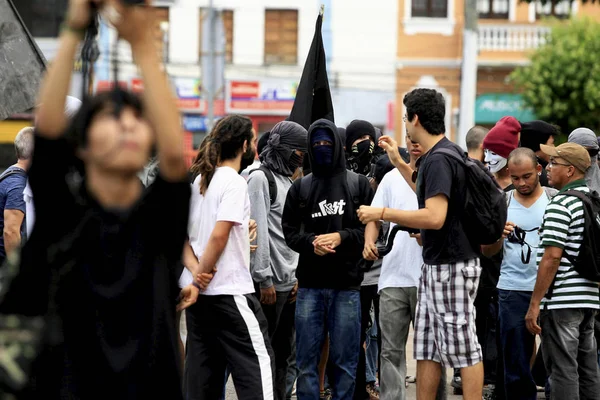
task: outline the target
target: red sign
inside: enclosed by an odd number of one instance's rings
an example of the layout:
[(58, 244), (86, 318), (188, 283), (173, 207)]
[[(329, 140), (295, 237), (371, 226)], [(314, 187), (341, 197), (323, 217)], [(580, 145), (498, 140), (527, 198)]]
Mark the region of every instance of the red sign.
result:
[(288, 114), (293, 107), (296, 91), (296, 84), (288, 81), (274, 80), (265, 80), (263, 81), (230, 81), (228, 85), (228, 101), (226, 111), (233, 112), (251, 114), (268, 114), (277, 115)]
[(231, 81), (231, 98), (244, 98), (248, 99), (250, 98), (254, 99), (259, 97), (260, 93), (260, 82), (247, 82)]

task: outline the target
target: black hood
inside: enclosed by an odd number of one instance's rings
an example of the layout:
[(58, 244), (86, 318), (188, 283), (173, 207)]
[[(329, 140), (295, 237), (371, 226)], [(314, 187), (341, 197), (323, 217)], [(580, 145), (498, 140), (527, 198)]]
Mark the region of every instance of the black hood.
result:
[[(308, 131), (308, 153), (312, 172), (315, 177), (330, 177), (346, 171), (346, 163), (345, 154), (342, 141), (336, 125), (332, 122), (326, 119), (320, 119), (311, 124)], [(332, 167), (323, 167), (316, 164), (314, 158), (312, 143), (313, 132), (317, 129), (325, 129), (329, 131), (334, 141), (333, 145), (334, 149)]]

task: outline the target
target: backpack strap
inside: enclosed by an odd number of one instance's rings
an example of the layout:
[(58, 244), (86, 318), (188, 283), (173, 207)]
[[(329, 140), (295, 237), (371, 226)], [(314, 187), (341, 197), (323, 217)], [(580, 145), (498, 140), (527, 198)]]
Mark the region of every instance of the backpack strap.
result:
[(550, 200), (559, 192), (555, 189), (550, 187), (543, 187), (545, 193), (546, 193), (548, 200)]
[(1, 182), (10, 176), (15, 175), (27, 176), (27, 173), (24, 171), (20, 169), (15, 169), (7, 172), (6, 171), (0, 175), (0, 182)]
[(462, 163), (463, 165), (465, 162), (465, 158), (460, 155), (456, 153), (456, 152), (446, 148), (436, 149), (433, 154), (438, 153), (443, 154), (449, 156)]
[(312, 183), (312, 173), (301, 178), (300, 182), (299, 203), (299, 208), (302, 209), (306, 208), (310, 194), (310, 191)]
[(256, 169), (249, 171), (249, 175), (257, 171), (262, 171), (265, 175), (267, 179), (268, 183), (270, 201), (271, 207), (276, 202), (277, 196), (277, 192), (278, 192), (276, 183), (275, 178), (271, 170), (262, 165)]
[(352, 201), (354, 205), (354, 210), (358, 210), (360, 203), (360, 192), (359, 181), (360, 177), (358, 174), (348, 170), (346, 173), (347, 185), (350, 193), (352, 197)]
[[(576, 197), (582, 201), (584, 206), (584, 217), (587, 210), (587, 206), (590, 205), (591, 207), (591, 200), (587, 197), (586, 193), (580, 191), (574, 190), (569, 190), (561, 194), (563, 195)], [(553, 295), (554, 286), (555, 286), (557, 272), (554, 277), (550, 286), (545, 296), (547, 299), (551, 299)], [(573, 257), (568, 254), (565, 249), (563, 252), (564, 255), (574, 267), (576, 261)]]

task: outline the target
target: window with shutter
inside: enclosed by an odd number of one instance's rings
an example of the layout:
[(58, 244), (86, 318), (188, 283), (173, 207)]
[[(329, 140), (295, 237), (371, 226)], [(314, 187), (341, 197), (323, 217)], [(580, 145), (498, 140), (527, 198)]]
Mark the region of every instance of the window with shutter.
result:
[(536, 4), (536, 17), (537, 19), (545, 17), (553, 17), (561, 19), (569, 18), (571, 14), (572, 4), (571, 0), (565, 0), (557, 3), (548, 1), (544, 6), (539, 0)]
[(412, 0), (412, 4), (411, 13), (412, 17), (439, 18), (448, 18), (448, 0)]
[[(221, 14), (223, 22), (223, 26), (225, 35), (225, 62), (229, 64), (233, 63), (233, 48), (234, 26), (234, 10), (222, 10)], [(201, 60), (203, 54), (202, 41), (203, 25), (206, 19), (207, 11), (205, 8), (201, 8), (199, 15), (199, 56)]]
[(508, 19), (509, 13), (509, 1), (513, 0), (478, 0), (477, 4), (478, 6), (478, 13), (480, 18), (491, 19)]
[(265, 10), (265, 39), (264, 64), (279, 64), (292, 65), (297, 64), (298, 20), (298, 10)]

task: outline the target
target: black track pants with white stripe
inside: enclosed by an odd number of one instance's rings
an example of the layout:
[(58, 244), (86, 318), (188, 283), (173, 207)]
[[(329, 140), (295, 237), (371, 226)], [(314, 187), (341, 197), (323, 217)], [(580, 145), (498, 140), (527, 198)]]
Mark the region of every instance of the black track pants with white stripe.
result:
[(186, 358), (184, 380), (185, 400), (217, 400), (221, 398), (226, 366), (231, 373), (239, 400), (272, 400), (275, 368), (274, 358), (268, 335), (268, 324), (257, 299), (252, 295), (233, 295), (212, 296), (200, 295), (196, 304), (186, 309), (187, 337)]

